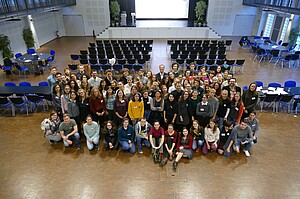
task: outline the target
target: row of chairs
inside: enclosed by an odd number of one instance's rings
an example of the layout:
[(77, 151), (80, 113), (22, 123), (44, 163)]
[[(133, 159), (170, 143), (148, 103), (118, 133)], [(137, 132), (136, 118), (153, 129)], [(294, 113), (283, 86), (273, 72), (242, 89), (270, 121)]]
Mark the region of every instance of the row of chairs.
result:
[(198, 49), (196, 50), (201, 49), (216, 49), (220, 48), (225, 50), (226, 48), (227, 47), (223, 44), (219, 45), (220, 44), (212, 44), (208, 45), (200, 44), (172, 44), (170, 47), (171, 50), (185, 50)]
[(150, 59), (150, 55), (144, 56), (144, 55), (142, 56), (132, 56), (123, 58), (116, 58), (114, 57), (102, 59), (79, 59), (80, 64), (84, 65), (87, 64), (91, 65), (104, 64), (109, 64), (109, 61), (113, 59), (115, 59), (116, 63), (121, 64), (127, 64), (125, 63), (134, 64), (143, 64), (143, 65), (147, 63)]
[(203, 45), (210, 44), (221, 44), (230, 45), (232, 44), (232, 40), (224, 40), (226, 41), (222, 40), (167, 40), (167, 44), (169, 45), (176, 44), (205, 44)]
[[(288, 80), (284, 82), (283, 87), (296, 87), (296, 81), (292, 80)], [(276, 82), (271, 82), (270, 84), (269, 82), (267, 86), (270, 87), (278, 88), (276, 87), (282, 87), (282, 85), (280, 83)], [(255, 83), (256, 83), (258, 87), (264, 87), (264, 83), (261, 81), (256, 80)]]
[(263, 96), (260, 96), (260, 111), (262, 112), (264, 107), (272, 107), (273, 112), (279, 113), (279, 109), (284, 109), (282, 108), (287, 107), (287, 112), (290, 113), (292, 102), (293, 104), (294, 95), (285, 95), (271, 94), (267, 94)]
[[(130, 64), (128, 63), (122, 64), (117, 63), (112, 65), (110, 64), (100, 64), (90, 65), (91, 69), (91, 70), (95, 70), (101, 73), (103, 73), (107, 70), (111, 70), (115, 73), (117, 74), (121, 72), (122, 70), (126, 68), (130, 70), (131, 71), (137, 72), (141, 69), (144, 69), (144, 65), (142, 64), (134, 63), (136, 64)], [(73, 72), (77, 72), (78, 70), (78, 65), (76, 64), (69, 64), (68, 66), (71, 71)]]
[(213, 54), (215, 53), (211, 54), (178, 54), (172, 53), (170, 56), (172, 60), (174, 60), (178, 58), (183, 59), (211, 59), (224, 60), (226, 59), (226, 55), (224, 54)]
[[(19, 86), (31, 86), (33, 85), (29, 82), (20, 82), (18, 85)], [(6, 82), (5, 81), (4, 86), (17, 86), (17, 84), (14, 82)], [(43, 82), (39, 82), (38, 85), (39, 86), (49, 86), (48, 82), (44, 82), (43, 80)]]
[(113, 44), (117, 43), (122, 44), (147, 44), (151, 45), (153, 44), (153, 40), (130, 40), (126, 39), (128, 40), (97, 40), (96, 43), (99, 47), (102, 44)]
[(138, 47), (132, 46), (109, 46), (101, 47), (97, 46), (99, 47), (88, 47), (89, 54), (105, 53), (118, 52), (127, 51), (131, 51), (142, 52), (147, 51), (147, 53), (151, 52), (152, 50), (152, 46), (142, 46)]

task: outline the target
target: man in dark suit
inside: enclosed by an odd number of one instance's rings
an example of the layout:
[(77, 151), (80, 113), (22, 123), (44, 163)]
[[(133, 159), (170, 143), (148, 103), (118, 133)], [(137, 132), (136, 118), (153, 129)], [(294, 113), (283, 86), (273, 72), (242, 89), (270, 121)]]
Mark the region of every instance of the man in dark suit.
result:
[(165, 66), (162, 64), (160, 64), (159, 69), (159, 73), (156, 74), (157, 80), (160, 82), (163, 78), (164, 77), (168, 75), (169, 74), (165, 73)]

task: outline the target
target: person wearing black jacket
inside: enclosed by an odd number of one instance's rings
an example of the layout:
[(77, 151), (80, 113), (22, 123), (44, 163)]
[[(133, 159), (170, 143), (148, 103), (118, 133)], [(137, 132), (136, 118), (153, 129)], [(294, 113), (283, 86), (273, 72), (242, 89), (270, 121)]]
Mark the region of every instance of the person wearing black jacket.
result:
[(103, 131), (104, 137), (104, 138), (103, 142), (106, 150), (117, 149), (118, 149), (118, 134), (113, 123), (109, 120), (110, 121), (107, 121), (104, 127), (104, 133)]
[(222, 129), (221, 129), (219, 142), (218, 145), (217, 151), (220, 155), (224, 154), (224, 150), (223, 148), (229, 137), (230, 137), (233, 126), (233, 123), (228, 121), (225, 121)]
[(181, 132), (183, 127), (186, 127), (190, 122), (190, 118), (188, 110), (189, 103), (188, 105), (189, 94), (186, 90), (183, 95), (180, 98), (178, 104), (178, 114), (176, 118), (176, 121), (178, 132)]
[(168, 126), (168, 124), (172, 124), (174, 125), (176, 117), (178, 112), (178, 108), (177, 103), (174, 98), (174, 96), (171, 92), (168, 96), (168, 97), (164, 104), (164, 109), (163, 113), (164, 121), (164, 129), (167, 130)]

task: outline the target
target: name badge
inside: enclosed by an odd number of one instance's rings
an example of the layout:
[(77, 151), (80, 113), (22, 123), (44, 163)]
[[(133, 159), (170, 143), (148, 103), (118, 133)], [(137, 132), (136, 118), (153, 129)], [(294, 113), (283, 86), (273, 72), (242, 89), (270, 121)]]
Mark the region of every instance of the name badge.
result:
[(101, 103), (103, 103), (103, 100), (101, 100)]
[(185, 105), (188, 106), (188, 104)]
[(252, 96), (252, 100), (255, 100), (257, 98), (253, 97)]
[(252, 126), (256, 126), (256, 124), (252, 124)]
[(147, 103), (148, 104), (150, 104), (149, 100)]
[(224, 108), (225, 107), (228, 105), (224, 104)]
[(239, 111), (239, 108), (237, 107), (234, 109), (237, 111)]
[(91, 128), (91, 130), (94, 130), (94, 128)]
[(225, 136), (224, 132), (223, 134), (222, 132), (221, 136)]
[(204, 110), (204, 108), (201, 108), (200, 111), (203, 112)]
[(138, 106), (134, 106), (134, 108), (138, 108)]
[(126, 101), (122, 100), (121, 99), (121, 103), (124, 103)]
[(132, 134), (127, 134), (129, 136)]

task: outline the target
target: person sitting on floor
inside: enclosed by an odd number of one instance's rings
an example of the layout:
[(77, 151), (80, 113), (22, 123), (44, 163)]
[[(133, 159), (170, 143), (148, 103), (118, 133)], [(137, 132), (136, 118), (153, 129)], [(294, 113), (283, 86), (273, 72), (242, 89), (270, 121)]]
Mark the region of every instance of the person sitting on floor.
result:
[(141, 155), (143, 153), (142, 149), (142, 145), (143, 143), (146, 147), (150, 148), (149, 133), (152, 126), (150, 123), (149, 124), (144, 116), (140, 121), (136, 123), (135, 128), (136, 139), (137, 143), (138, 151)]
[(104, 139), (103, 141), (105, 149), (107, 150), (118, 149), (118, 135), (116, 131), (115, 127), (112, 121), (108, 120), (104, 126), (104, 132), (103, 130)]
[(56, 142), (61, 140), (61, 136), (59, 132), (60, 118), (59, 120), (58, 114), (56, 111), (52, 111), (50, 114), (50, 117), (43, 120), (41, 124), (41, 128), (44, 132), (44, 133), (45, 138), (50, 142), (48, 143), (52, 144)]
[(256, 112), (254, 111), (252, 112), (250, 112), (249, 117), (248, 117), (244, 119), (246, 122), (250, 127), (252, 131), (253, 135), (253, 142), (256, 143), (257, 143), (257, 139), (259, 132), (259, 121), (256, 117)]
[(67, 114), (64, 114), (63, 119), (65, 120), (60, 124), (59, 128), (60, 134), (63, 140), (64, 145), (67, 147), (73, 144), (73, 141), (71, 140), (75, 140), (75, 144), (77, 148), (77, 149), (81, 149), (80, 140), (80, 136), (78, 132), (78, 128), (76, 123), (75, 120), (69, 118), (71, 117)]
[(121, 147), (121, 150), (125, 151), (129, 151), (132, 154), (134, 154), (136, 150), (135, 148), (134, 141), (134, 128), (130, 125), (129, 124), (129, 120), (128, 118), (124, 118), (123, 121), (123, 126), (118, 129), (118, 137), (119, 143)]
[(150, 134), (149, 137), (152, 148), (152, 152), (153, 158), (155, 163), (161, 162), (163, 154), (164, 133), (164, 129), (161, 127), (159, 122), (157, 121), (156, 120), (153, 124), (153, 126), (150, 130)]
[(86, 119), (86, 123), (83, 126), (84, 135), (86, 136), (86, 143), (89, 150), (92, 150), (94, 148), (95, 150), (99, 150), (99, 140), (100, 136), (99, 133), (100, 129), (98, 123), (92, 120), (92, 118), (89, 114)]
[(176, 150), (177, 151), (176, 154), (177, 155), (175, 160), (173, 163), (173, 169), (177, 169), (179, 160), (183, 157), (187, 157), (187, 158), (191, 159), (193, 154), (192, 149), (193, 140), (193, 136), (190, 134), (189, 133), (187, 128), (185, 127), (183, 127), (181, 136), (178, 139)]
[(175, 156), (175, 152), (178, 135), (178, 134), (174, 129), (174, 125), (169, 123), (168, 128), (165, 132), (165, 136), (164, 145), (165, 146), (164, 159), (161, 161), (160, 166), (164, 166), (167, 162), (168, 160), (172, 161)]

